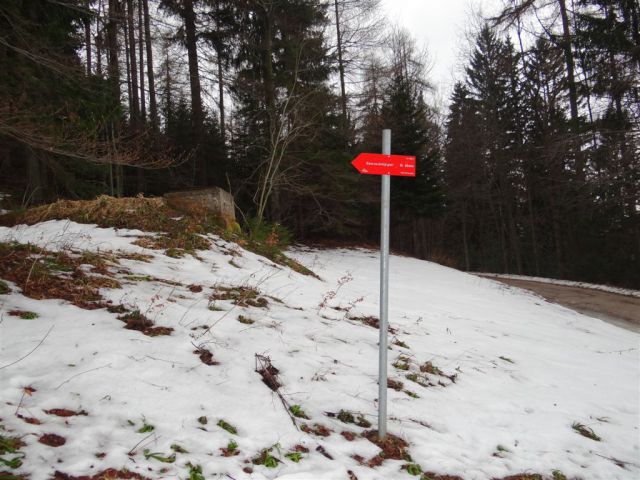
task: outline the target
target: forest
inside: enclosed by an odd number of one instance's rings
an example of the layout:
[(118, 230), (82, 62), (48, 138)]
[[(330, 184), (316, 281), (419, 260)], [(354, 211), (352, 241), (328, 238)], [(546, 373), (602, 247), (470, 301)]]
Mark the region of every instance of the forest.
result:
[(392, 179), (391, 244), (395, 251), (465, 270), (551, 277), (640, 288), (640, 7), (637, 0), (505, 0), (501, 13), (472, 21), (461, 76), (443, 106), (429, 77), (429, 52), (418, 45), (409, 32), (385, 22), (380, 0), (1, 0), (0, 5), (0, 185), (4, 208), (21, 209), (61, 199), (91, 199), (97, 196), (159, 196), (171, 191), (212, 186), (232, 192), (243, 229), (274, 229), (296, 241), (377, 245), (379, 234), (379, 177), (358, 175), (349, 162), (360, 152), (380, 152), (381, 129), (392, 128), (392, 153), (417, 156), (417, 177)]

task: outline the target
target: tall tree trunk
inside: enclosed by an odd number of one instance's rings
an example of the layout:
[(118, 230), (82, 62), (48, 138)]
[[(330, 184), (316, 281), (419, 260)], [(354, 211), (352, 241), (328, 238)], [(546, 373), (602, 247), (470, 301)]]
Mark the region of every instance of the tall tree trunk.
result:
[(347, 102), (345, 80), (345, 72), (343, 58), (342, 39), (340, 25), (339, 2), (338, 0), (334, 0), (335, 12), (336, 26), (337, 42), (338, 64), (341, 92), (342, 123), (343, 134), (346, 134), (347, 126)]
[(468, 242), (467, 225), (467, 214), (466, 212), (467, 208), (466, 201), (462, 201), (462, 213), (461, 217), (463, 241), (463, 245), (465, 262), (465, 270), (470, 272), (470, 263)]
[[(275, 85), (272, 58), (273, 58), (273, 2), (266, 2), (263, 6), (264, 10), (263, 22), (264, 30), (262, 42), (263, 78), (264, 92), (268, 118), (268, 133), (271, 149), (276, 148), (275, 134), (277, 135), (275, 96)], [(270, 198), (270, 205), (271, 219), (277, 223), (280, 219), (280, 199), (279, 190), (277, 185), (271, 185), (272, 191)]]
[(272, 38), (273, 32), (273, 28), (272, 5), (268, 9), (265, 5), (264, 20), (264, 36), (262, 40), (263, 79), (265, 100), (265, 104), (267, 109), (269, 134), (272, 135), (275, 130), (275, 96), (274, 77), (272, 60), (273, 54)]
[(26, 196), (23, 201), (26, 205), (30, 205), (42, 203), (44, 201), (45, 197), (46, 175), (44, 174), (43, 163), (32, 148), (25, 146), (25, 153), (27, 160), (27, 167), (28, 189), (26, 193)]
[[(572, 36), (569, 18), (566, 6), (566, 0), (557, 0), (559, 5), (562, 27), (562, 48), (564, 53), (568, 85), (571, 121), (572, 130), (576, 136), (579, 132), (579, 119), (577, 86), (575, 76), (575, 65), (572, 47)], [(574, 143), (575, 167), (576, 172), (579, 181), (583, 181), (585, 173), (585, 158), (581, 151), (581, 143), (577, 137)]]
[(133, 0), (126, 0), (127, 4), (127, 20), (128, 40), (129, 68), (131, 84), (131, 120), (133, 125), (138, 126), (140, 118), (140, 109), (137, 73), (136, 48), (135, 37)]
[(153, 60), (152, 43), (150, 29), (150, 18), (149, 13), (148, 0), (141, 0), (142, 2), (144, 17), (144, 23), (147, 67), (147, 75), (149, 94), (149, 105), (152, 128), (157, 131), (159, 121), (158, 120), (154, 75)]
[(85, 33), (86, 59), (87, 71), (87, 75), (90, 76), (92, 72), (92, 53), (91, 30), (91, 20), (92, 19), (88, 18), (84, 21)]
[(530, 233), (532, 245), (532, 254), (535, 272), (536, 276), (540, 276), (540, 268), (538, 254), (538, 246), (536, 230), (535, 219), (535, 215), (532, 197), (532, 188), (529, 181), (527, 183), (527, 200), (529, 212)]
[(140, 0), (138, 0), (138, 6), (137, 10), (138, 20), (138, 45), (139, 49), (138, 53), (139, 67), (140, 91), (140, 118), (142, 123), (146, 123), (146, 98), (144, 78), (144, 41), (143, 28), (142, 9), (140, 4)]
[(218, 77), (219, 97), (218, 108), (219, 106), (220, 124), (220, 134), (221, 140), (223, 145), (225, 145), (226, 133), (225, 105), (224, 98), (224, 80), (223, 76), (222, 53), (221, 48), (217, 47), (217, 61)]
[(204, 123), (204, 117), (202, 101), (198, 62), (196, 27), (196, 18), (193, 6), (193, 0), (184, 0), (183, 5), (182, 16), (184, 21), (185, 31), (190, 83), (192, 124), (193, 135), (196, 151), (195, 159), (196, 165), (196, 181), (202, 185), (207, 185), (207, 167), (206, 160), (203, 155), (199, 152), (203, 137)]
[(131, 121), (132, 125), (134, 122), (134, 111), (135, 107), (133, 102), (133, 98), (131, 84), (131, 71), (130, 64), (128, 32), (128, 26), (125, 21), (123, 24), (124, 39), (125, 53), (125, 67), (126, 75), (127, 93), (127, 97), (129, 105), (129, 109)]
[[(121, 19), (120, 3), (119, 0), (109, 0), (109, 14), (107, 26), (107, 45), (109, 57), (108, 58), (108, 70), (109, 80), (112, 84), (113, 94), (119, 103), (120, 100), (120, 74), (118, 54), (119, 54), (118, 29), (118, 24)], [(115, 122), (111, 122), (109, 135), (112, 141), (110, 156), (114, 160), (116, 156), (115, 138), (116, 132), (116, 127)], [(121, 196), (122, 179), (120, 174), (122, 166), (116, 165), (116, 195)]]
[(107, 41), (109, 54), (108, 71), (109, 77), (113, 84), (114, 92), (117, 98), (120, 99), (120, 73), (118, 56), (119, 52), (118, 31), (118, 24), (120, 21), (121, 12), (120, 11), (120, 5), (118, 0), (109, 0), (109, 14), (107, 28)]

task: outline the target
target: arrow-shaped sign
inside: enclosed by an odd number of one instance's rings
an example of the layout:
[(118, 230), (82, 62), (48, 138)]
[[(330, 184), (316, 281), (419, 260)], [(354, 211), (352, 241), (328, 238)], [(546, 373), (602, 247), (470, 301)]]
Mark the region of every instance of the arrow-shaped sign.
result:
[(372, 153), (361, 153), (352, 161), (352, 165), (362, 174), (379, 175), (385, 175), (411, 177), (416, 177), (416, 156), (391, 155)]

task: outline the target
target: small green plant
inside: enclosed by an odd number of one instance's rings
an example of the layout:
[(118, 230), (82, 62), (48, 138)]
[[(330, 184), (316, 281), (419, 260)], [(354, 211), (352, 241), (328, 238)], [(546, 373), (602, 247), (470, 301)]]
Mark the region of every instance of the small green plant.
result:
[(404, 393), (413, 398), (420, 398), (418, 394), (409, 390), (404, 390)]
[(364, 428), (369, 428), (373, 425), (366, 419), (365, 419), (363, 415), (359, 415), (356, 422), (356, 425), (361, 427)]
[(157, 452), (152, 452), (148, 449), (146, 449), (142, 452), (146, 460), (153, 459), (165, 463), (174, 463), (176, 459), (175, 453), (169, 456), (165, 456), (161, 453)]
[(211, 302), (208, 306), (208, 309), (211, 311), (225, 311), (224, 309), (218, 306), (217, 305), (215, 302)]
[(184, 454), (189, 452), (184, 448), (181, 446), (177, 444), (172, 444), (170, 447), (172, 451), (177, 452), (175, 453), (180, 453)]
[(422, 473), (422, 469), (420, 465), (416, 464), (407, 464), (406, 467), (407, 471), (410, 475), (417, 476), (421, 474)]
[(154, 278), (148, 275), (128, 275), (124, 277), (127, 280), (135, 282), (150, 281), (154, 280), (152, 279)]
[(234, 451), (238, 448), (238, 444), (233, 439), (228, 442), (227, 449), (230, 451)]
[(136, 431), (139, 433), (146, 433), (151, 432), (155, 430), (155, 427), (152, 425), (147, 423), (145, 419), (143, 417), (143, 426), (139, 429)]
[(289, 409), (292, 415), (298, 418), (309, 419), (309, 418), (304, 411), (300, 405), (292, 405)]
[(556, 469), (552, 471), (552, 476), (553, 480), (567, 480), (567, 478), (561, 471)]
[(188, 480), (205, 480), (205, 478), (203, 474), (202, 473), (202, 467), (199, 465), (194, 465), (188, 462), (186, 466), (189, 468), (189, 475)]
[(219, 427), (234, 435), (237, 435), (237, 429), (232, 425), (225, 421), (226, 420), (221, 419), (217, 424)]
[(2, 295), (11, 293), (11, 290), (9, 286), (5, 281), (1, 280), (0, 281), (0, 294)]
[(37, 313), (29, 311), (17, 310), (12, 310), (8, 312), (9, 314), (10, 315), (18, 317), (24, 320), (32, 320), (38, 318), (39, 316)]
[(572, 428), (581, 435), (587, 438), (591, 439), (595, 441), (601, 441), (601, 437), (600, 437), (590, 428), (584, 425), (577, 422), (572, 423)]
[(435, 375), (444, 376), (443, 372), (441, 371), (439, 367), (435, 366), (431, 361), (428, 361), (419, 368), (422, 372), (431, 374)]
[(336, 418), (344, 423), (355, 423), (355, 419), (353, 415), (349, 412), (341, 409)]
[(12, 469), (16, 469), (22, 467), (22, 460), (26, 455), (18, 450), (24, 445), (19, 438), (0, 436), (0, 455), (4, 455), (9, 454), (13, 455), (13, 458), (7, 459), (0, 458), (0, 464)]
[(250, 325), (256, 322), (252, 319), (243, 315), (238, 315), (238, 319), (237, 317), (238, 322), (242, 323), (243, 324)]
[(399, 347), (407, 349), (410, 349), (410, 347), (404, 342), (398, 339), (396, 339), (393, 341), (393, 345), (399, 346)]
[(268, 468), (276, 468), (278, 464), (278, 459), (277, 459), (271, 455), (271, 451), (275, 448), (279, 450), (279, 444), (276, 444), (268, 448), (261, 451), (260, 455), (253, 459), (252, 463), (256, 465), (263, 465)]
[(393, 364), (394, 369), (395, 368), (401, 370), (408, 371), (410, 367), (408, 363), (405, 363), (398, 361)]
[(302, 454), (299, 452), (289, 452), (284, 455), (286, 458), (294, 462), (295, 463), (299, 463), (302, 458)]
[(165, 255), (172, 258), (180, 258), (184, 257), (187, 253), (184, 249), (178, 248), (169, 248), (165, 251)]

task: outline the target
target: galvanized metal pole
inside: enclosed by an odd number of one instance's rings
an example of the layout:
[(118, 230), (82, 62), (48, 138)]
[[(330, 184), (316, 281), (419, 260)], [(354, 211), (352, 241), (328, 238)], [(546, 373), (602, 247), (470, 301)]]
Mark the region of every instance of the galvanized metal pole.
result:
[[(389, 254), (390, 208), (390, 175), (382, 175), (381, 207), (381, 227), (380, 258), (380, 312), (379, 333), (380, 337), (379, 344), (379, 386), (378, 405), (379, 409), (378, 416), (378, 438), (385, 439), (387, 431), (386, 425), (387, 417), (387, 348), (388, 326), (388, 300)], [(385, 129), (382, 133), (382, 154), (391, 155), (391, 130)]]

